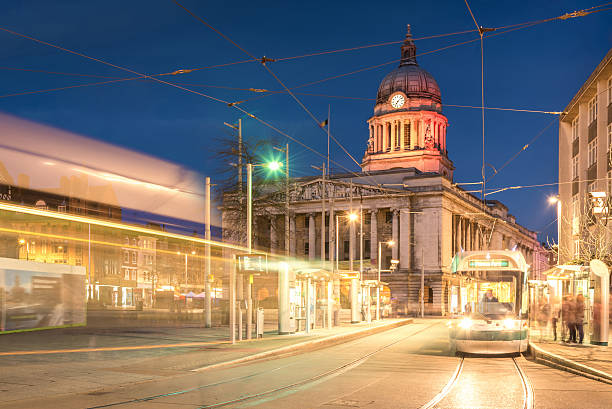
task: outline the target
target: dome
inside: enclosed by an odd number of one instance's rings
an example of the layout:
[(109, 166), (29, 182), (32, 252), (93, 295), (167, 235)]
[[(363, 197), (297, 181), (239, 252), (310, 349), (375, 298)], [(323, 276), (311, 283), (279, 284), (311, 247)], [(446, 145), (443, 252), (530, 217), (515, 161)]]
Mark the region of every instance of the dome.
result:
[(401, 65), (397, 68), (385, 76), (380, 85), (378, 91), (376, 103), (378, 104), (387, 102), (390, 96), (397, 91), (401, 91), (409, 98), (413, 97), (430, 98), (436, 102), (441, 104), (441, 95), (439, 87), (432, 75), (415, 64), (416, 65)]
[(439, 106), (441, 103), (441, 95), (439, 87), (432, 75), (418, 65), (416, 59), (416, 47), (411, 36), (410, 25), (408, 25), (406, 37), (401, 48), (401, 59), (399, 67), (394, 70), (385, 76), (380, 85), (378, 90), (376, 104), (382, 104), (387, 103), (390, 96), (394, 93), (400, 91), (404, 93), (408, 98), (432, 99), (432, 106)]

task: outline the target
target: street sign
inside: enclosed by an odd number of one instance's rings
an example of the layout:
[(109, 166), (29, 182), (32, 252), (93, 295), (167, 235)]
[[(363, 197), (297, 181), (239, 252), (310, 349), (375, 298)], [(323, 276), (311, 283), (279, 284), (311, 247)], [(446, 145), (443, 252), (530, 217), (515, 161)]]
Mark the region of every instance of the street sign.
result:
[(237, 269), (239, 273), (250, 274), (256, 274), (267, 273), (267, 259), (266, 255), (262, 254), (240, 254), (236, 256), (236, 260), (238, 265)]

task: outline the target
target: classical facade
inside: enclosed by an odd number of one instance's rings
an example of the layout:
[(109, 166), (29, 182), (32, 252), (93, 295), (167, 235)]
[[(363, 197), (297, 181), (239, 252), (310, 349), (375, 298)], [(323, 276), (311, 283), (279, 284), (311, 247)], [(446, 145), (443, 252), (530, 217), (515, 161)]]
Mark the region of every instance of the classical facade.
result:
[[(382, 272), (382, 281), (387, 283), (396, 313), (408, 313), (417, 311), (423, 271), (425, 279), (424, 293), (427, 313), (444, 314), (450, 310), (450, 291), (454, 280), (449, 269), (453, 255), (460, 250), (489, 249), (519, 249), (532, 264), (538, 245), (536, 234), (518, 224), (502, 203), (489, 200), (485, 203), (452, 183), (454, 166), (446, 150), (448, 120), (442, 113), (441, 93), (435, 79), (417, 64), (415, 47), (409, 29), (402, 47), (400, 65), (383, 79), (379, 87), (373, 116), (367, 120), (369, 137), (363, 138), (367, 145), (359, 173), (295, 179), (290, 190), (289, 235), (285, 235), (285, 210), (281, 207), (255, 208), (257, 247), (283, 254), (288, 245), (290, 255), (316, 263), (323, 259), (328, 269), (353, 270), (363, 269), (363, 279), (376, 279), (380, 246), (382, 270), (389, 270), (391, 260), (400, 260), (394, 272)], [(281, 204), (283, 192), (277, 192)], [(393, 247), (385, 244), (393, 239)]]
[[(559, 130), (559, 196), (561, 208), (559, 263), (564, 263), (574, 259), (588, 260), (591, 255), (601, 259), (612, 252), (612, 228), (608, 222), (608, 240), (594, 240), (597, 248), (593, 249), (588, 242), (593, 238), (592, 233), (586, 232), (584, 220), (588, 217), (590, 212), (589, 203), (592, 198), (590, 192), (605, 193), (609, 199), (612, 194), (612, 48), (606, 55), (572, 99), (560, 117)], [(595, 224), (592, 219), (587, 225)], [(594, 226), (587, 226), (591, 231)]]

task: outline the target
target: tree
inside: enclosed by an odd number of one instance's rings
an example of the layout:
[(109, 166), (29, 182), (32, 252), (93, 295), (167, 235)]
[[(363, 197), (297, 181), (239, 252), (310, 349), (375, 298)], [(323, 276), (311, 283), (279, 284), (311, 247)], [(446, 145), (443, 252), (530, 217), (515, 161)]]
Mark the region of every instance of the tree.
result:
[[(215, 156), (218, 160), (218, 174), (222, 176), (215, 186), (215, 191), (222, 199), (222, 206), (224, 225), (223, 237), (225, 241), (246, 245), (247, 195), (247, 175), (246, 164), (251, 163), (257, 165), (274, 160), (274, 152), (275, 141), (253, 137), (242, 141), (242, 147), (235, 135), (227, 134), (214, 140)], [(284, 179), (281, 172), (272, 172), (260, 166), (255, 166), (253, 170), (252, 186), (253, 204), (253, 242), (265, 243), (267, 238), (260, 234), (256, 226), (272, 214), (274, 209), (284, 209)], [(276, 228), (273, 224), (270, 228)]]

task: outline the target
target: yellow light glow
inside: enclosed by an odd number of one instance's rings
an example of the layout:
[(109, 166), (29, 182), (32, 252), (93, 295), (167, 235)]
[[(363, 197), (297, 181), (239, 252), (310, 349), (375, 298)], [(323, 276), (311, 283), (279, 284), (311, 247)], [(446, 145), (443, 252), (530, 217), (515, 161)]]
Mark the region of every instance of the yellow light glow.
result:
[(464, 329), (468, 329), (473, 325), (473, 321), (469, 318), (464, 318), (460, 321), (459, 326)]
[(355, 213), (349, 213), (348, 217), (349, 221), (356, 221), (358, 219), (358, 215)]
[(548, 199), (549, 204), (556, 204), (559, 200), (560, 199), (556, 196), (549, 196)]
[(389, 246), (393, 246), (395, 245), (395, 241), (391, 240), (387, 242), (388, 247)]
[(18, 241), (20, 245), (22, 245), (26, 243), (27, 242), (23, 239), (21, 239)]

